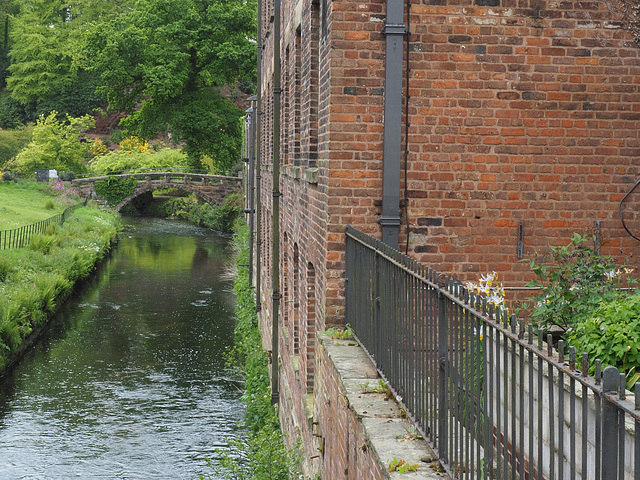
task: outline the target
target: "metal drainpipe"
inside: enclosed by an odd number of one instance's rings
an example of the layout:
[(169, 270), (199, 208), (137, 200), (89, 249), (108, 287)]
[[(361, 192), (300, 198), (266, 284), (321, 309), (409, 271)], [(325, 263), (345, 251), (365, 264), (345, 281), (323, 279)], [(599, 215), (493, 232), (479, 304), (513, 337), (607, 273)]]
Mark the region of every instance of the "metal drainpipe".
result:
[(262, 52), (263, 48), (262, 39), (262, 12), (263, 0), (258, 0), (257, 43), (257, 73), (256, 102), (256, 110), (255, 114), (256, 122), (255, 170), (256, 200), (255, 204), (256, 224), (255, 230), (256, 238), (256, 279), (255, 283), (256, 293), (256, 312), (261, 312), (261, 257), (262, 235), (261, 230), (262, 226), (261, 221), (262, 208), (261, 193), (261, 157), (262, 97)]
[(378, 221), (382, 227), (382, 242), (398, 250), (399, 244), (400, 212), (401, 138), (403, 51), (403, 36), (407, 33), (404, 23), (404, 7), (403, 0), (387, 0), (386, 7), (386, 23), (382, 31), (386, 38), (385, 84), (383, 146), (383, 174), (382, 215)]
[(249, 284), (253, 285), (254, 236), (255, 202), (255, 174), (256, 164), (255, 147), (256, 125), (256, 114), (255, 107), (256, 95), (248, 98), (252, 103), (251, 110), (250, 137), (248, 141), (249, 149), (248, 196), (249, 222)]
[(279, 400), (279, 304), (281, 299), (279, 277), (279, 215), (280, 207), (279, 203), (280, 197), (279, 183), (280, 171), (280, 119), (281, 89), (280, 40), (281, 25), (280, 20), (281, 0), (275, 0), (274, 17), (274, 68), (273, 137), (273, 161), (272, 192), (273, 196), (272, 239), (272, 346), (271, 403), (276, 404)]

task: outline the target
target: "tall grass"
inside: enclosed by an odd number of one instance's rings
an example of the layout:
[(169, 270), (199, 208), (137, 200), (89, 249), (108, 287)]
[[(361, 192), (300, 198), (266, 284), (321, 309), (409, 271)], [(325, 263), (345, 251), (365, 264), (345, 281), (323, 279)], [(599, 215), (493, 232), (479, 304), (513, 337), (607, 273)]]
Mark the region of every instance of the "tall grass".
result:
[(87, 277), (96, 265), (110, 249), (111, 241), (117, 234), (119, 227), (119, 217), (110, 212), (101, 210), (96, 207), (84, 207), (76, 210), (63, 226), (48, 230), (46, 234), (35, 235), (29, 246), (24, 248), (0, 251), (0, 371), (6, 367), (16, 355), (32, 331), (42, 326), (60, 303), (71, 291), (74, 284), (79, 280)]

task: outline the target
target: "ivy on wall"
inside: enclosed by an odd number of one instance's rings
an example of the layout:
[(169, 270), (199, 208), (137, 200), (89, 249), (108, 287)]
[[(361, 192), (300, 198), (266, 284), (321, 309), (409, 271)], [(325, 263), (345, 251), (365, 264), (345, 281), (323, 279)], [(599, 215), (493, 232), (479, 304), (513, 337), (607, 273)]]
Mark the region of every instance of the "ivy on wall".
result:
[(108, 205), (113, 207), (117, 205), (127, 197), (133, 193), (137, 185), (137, 179), (133, 177), (123, 178), (112, 176), (108, 176), (105, 180), (101, 181), (95, 182), (94, 188), (97, 195), (107, 201)]

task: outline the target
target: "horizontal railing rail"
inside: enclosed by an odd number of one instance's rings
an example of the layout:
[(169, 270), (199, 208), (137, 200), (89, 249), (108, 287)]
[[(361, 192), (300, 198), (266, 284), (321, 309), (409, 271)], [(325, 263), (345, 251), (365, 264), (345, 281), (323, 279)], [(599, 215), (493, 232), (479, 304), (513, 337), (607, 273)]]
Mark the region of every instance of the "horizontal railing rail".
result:
[(48, 226), (53, 224), (62, 225), (69, 216), (78, 208), (86, 205), (89, 199), (89, 196), (82, 202), (65, 208), (63, 212), (44, 220), (28, 225), (14, 229), (0, 231), (0, 250), (26, 247), (28, 245), (33, 235), (38, 234), (45, 233)]
[(640, 384), (636, 384), (634, 401), (627, 400), (623, 375), (614, 367), (602, 368), (597, 360), (595, 377), (588, 376), (589, 359), (560, 343), (558, 353), (551, 346), (551, 339), (535, 336), (504, 309), (487, 304), (486, 299), (469, 292), (458, 282), (448, 278), (349, 226), (346, 230), (346, 320), (386, 381), (407, 410), (451, 477), (463, 479), (536, 479), (607, 480), (640, 479)]

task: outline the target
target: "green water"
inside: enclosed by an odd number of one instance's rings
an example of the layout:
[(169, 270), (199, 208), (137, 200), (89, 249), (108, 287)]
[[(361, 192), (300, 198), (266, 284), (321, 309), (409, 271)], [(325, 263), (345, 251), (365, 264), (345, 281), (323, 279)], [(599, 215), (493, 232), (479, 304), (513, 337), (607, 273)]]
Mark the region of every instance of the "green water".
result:
[(182, 223), (152, 219), (125, 219), (127, 228), (110, 257), (78, 295), (70, 300), (52, 323), (50, 329), (21, 362), (0, 384), (0, 479), (197, 479), (201, 475), (213, 476), (213, 472), (206, 464), (205, 457), (214, 457), (215, 448), (225, 448), (227, 437), (235, 431), (242, 416), (239, 381), (225, 368), (223, 353), (233, 340), (233, 275), (228, 266), (232, 256), (227, 239), (208, 230)]

